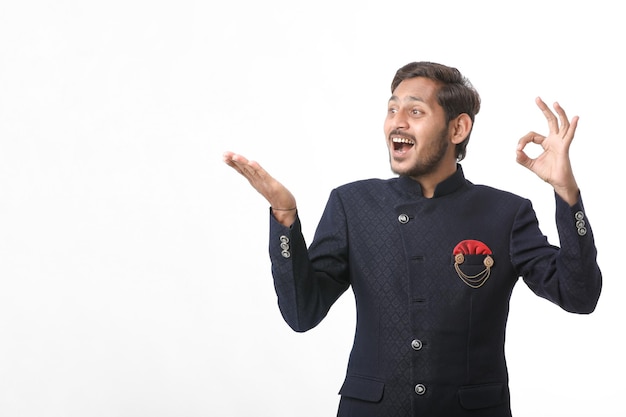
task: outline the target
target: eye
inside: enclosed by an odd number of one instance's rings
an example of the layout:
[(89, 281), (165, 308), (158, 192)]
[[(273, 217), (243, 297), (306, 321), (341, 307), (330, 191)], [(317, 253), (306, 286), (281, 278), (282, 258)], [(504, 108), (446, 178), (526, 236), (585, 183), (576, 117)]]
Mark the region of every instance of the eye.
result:
[(388, 107), (388, 113), (393, 114), (397, 113), (397, 109), (395, 108), (390, 107), (389, 109)]
[(410, 111), (411, 115), (419, 115), (423, 113), (419, 110), (420, 109), (415, 108)]

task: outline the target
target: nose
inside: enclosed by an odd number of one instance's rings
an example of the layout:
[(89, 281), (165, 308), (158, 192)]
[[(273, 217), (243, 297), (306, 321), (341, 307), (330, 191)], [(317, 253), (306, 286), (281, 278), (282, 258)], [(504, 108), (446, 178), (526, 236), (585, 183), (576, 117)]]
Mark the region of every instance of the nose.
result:
[(399, 112), (395, 113), (392, 119), (392, 127), (395, 129), (407, 129), (408, 127), (408, 119), (407, 115), (403, 112), (401, 111), (397, 111)]

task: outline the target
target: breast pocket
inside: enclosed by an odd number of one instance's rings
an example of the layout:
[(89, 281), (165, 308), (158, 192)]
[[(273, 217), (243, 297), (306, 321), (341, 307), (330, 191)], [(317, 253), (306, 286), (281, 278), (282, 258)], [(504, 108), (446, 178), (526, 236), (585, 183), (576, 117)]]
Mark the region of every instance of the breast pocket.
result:
[(487, 281), (491, 274), (491, 270), (494, 265), (494, 257), (490, 254), (485, 255), (455, 254), (452, 259), (455, 271), (459, 278), (467, 285), (472, 288), (481, 288)]

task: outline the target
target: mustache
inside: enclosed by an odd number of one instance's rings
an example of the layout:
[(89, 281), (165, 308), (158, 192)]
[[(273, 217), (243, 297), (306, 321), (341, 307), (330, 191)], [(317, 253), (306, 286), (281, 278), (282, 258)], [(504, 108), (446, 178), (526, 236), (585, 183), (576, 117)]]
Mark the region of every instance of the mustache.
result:
[(405, 132), (401, 131), (397, 129), (393, 129), (389, 134), (389, 135), (388, 139), (391, 140), (391, 137), (394, 136), (398, 136), (406, 138), (416, 142), (416, 138), (412, 135)]

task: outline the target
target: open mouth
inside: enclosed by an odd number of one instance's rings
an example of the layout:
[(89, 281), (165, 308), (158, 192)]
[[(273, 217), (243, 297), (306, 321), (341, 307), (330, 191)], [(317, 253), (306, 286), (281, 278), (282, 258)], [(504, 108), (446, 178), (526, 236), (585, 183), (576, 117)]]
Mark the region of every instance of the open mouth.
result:
[(403, 137), (399, 137), (395, 136), (391, 138), (391, 139), (393, 146), (393, 151), (402, 154), (406, 153), (410, 148), (412, 148), (415, 144), (415, 142), (411, 139), (410, 139)]

